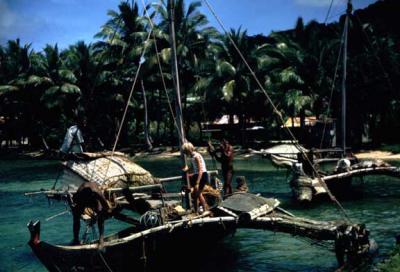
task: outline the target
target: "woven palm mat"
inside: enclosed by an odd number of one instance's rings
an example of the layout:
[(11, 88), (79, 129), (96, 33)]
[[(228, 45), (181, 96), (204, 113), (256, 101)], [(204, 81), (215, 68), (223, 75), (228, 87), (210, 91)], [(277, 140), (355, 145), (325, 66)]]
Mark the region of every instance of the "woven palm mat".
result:
[(266, 204), (271, 207), (276, 207), (278, 203), (276, 199), (270, 198), (266, 198), (256, 195), (248, 193), (235, 193), (224, 200), (221, 204), (221, 206), (230, 210), (238, 212), (248, 212), (255, 209), (260, 207)]

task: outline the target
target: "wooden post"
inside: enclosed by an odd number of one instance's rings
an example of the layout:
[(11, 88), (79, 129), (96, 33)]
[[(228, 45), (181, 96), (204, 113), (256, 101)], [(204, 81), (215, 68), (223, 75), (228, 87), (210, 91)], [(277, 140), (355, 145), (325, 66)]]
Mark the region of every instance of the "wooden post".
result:
[(347, 105), (346, 98), (346, 88), (347, 66), (347, 55), (348, 39), (348, 35), (349, 21), (352, 10), (352, 7), (351, 0), (349, 0), (348, 3), (347, 8), (347, 12), (345, 20), (344, 31), (343, 55), (343, 66), (342, 87), (342, 139), (343, 157), (346, 157), (346, 103)]
[[(178, 127), (179, 141), (179, 146), (180, 148), (185, 141), (185, 136), (183, 126), (182, 108), (181, 104), (180, 85), (176, 48), (175, 28), (174, 19), (174, 0), (169, 0), (170, 16), (170, 40), (172, 55), (172, 59), (171, 64), (172, 66), (173, 80), (176, 93), (175, 103), (176, 117), (176, 122)], [(191, 209), (191, 198), (190, 193), (186, 193), (186, 206)], [(182, 168), (186, 166), (186, 157), (181, 149), (181, 156)], [(187, 188), (190, 188), (190, 184), (188, 176), (184, 174), (183, 183), (186, 183)]]

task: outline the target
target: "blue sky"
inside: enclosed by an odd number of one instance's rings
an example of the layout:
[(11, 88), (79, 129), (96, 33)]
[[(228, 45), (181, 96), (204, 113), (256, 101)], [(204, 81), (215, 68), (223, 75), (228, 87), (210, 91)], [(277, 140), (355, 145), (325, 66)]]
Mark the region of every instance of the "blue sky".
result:
[[(0, 0), (0, 44), (4, 45), (7, 40), (20, 38), (22, 43), (32, 43), (33, 49), (40, 50), (47, 44), (57, 43), (62, 49), (80, 40), (90, 43), (94, 40), (93, 36), (108, 19), (107, 11), (111, 9), (116, 10), (120, 0)], [(293, 27), (297, 18), (301, 15), (305, 22), (315, 19), (320, 22), (324, 22), (331, 0), (209, 0), (226, 27), (247, 29), (250, 35), (262, 33), (267, 35), (272, 31), (285, 30)], [(334, 21), (346, 10), (346, 0), (334, 0), (330, 21)], [(377, 0), (353, 0), (353, 4), (356, 9), (365, 7)], [(200, 10), (207, 15), (211, 25), (217, 26), (216, 21), (205, 6)]]

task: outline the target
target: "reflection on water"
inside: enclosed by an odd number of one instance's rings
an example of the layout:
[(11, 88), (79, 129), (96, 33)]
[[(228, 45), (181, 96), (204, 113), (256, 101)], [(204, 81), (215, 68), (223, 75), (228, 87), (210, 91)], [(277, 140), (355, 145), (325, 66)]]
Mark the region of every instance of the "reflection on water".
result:
[[(45, 219), (66, 209), (63, 203), (48, 203), (44, 197), (26, 198), (22, 193), (51, 187), (60, 168), (56, 162), (47, 161), (11, 160), (0, 160), (0, 223), (0, 271), (43, 271), (44, 269), (31, 252), (26, 243), (29, 237), (25, 224), (31, 219), (40, 219), (42, 223), (42, 239), (54, 242), (64, 242), (72, 240), (72, 220), (70, 215), (66, 214), (49, 221)], [(335, 254), (327, 249), (312, 245), (301, 239), (285, 234), (256, 230), (238, 230), (233, 237), (228, 237), (214, 248), (199, 265), (199, 271), (332, 271), (336, 266)], [(400, 181), (393, 178), (381, 176), (366, 178), (362, 197), (354, 200), (342, 200), (342, 204), (354, 221), (366, 223), (371, 235), (378, 243), (380, 248), (378, 260), (384, 257), (394, 245), (394, 236), (400, 232), (400, 211), (398, 207), (400, 196)], [(276, 197), (282, 202), (281, 206), (297, 215), (322, 220), (333, 220), (340, 219), (340, 213), (330, 201), (315, 204), (307, 209), (299, 208), (291, 200), (286, 170), (274, 168), (267, 160), (251, 158), (235, 160), (235, 174), (246, 176), (250, 190), (267, 197)], [(179, 164), (177, 159), (144, 159), (137, 162), (150, 171), (156, 176), (164, 177), (178, 174)], [(106, 227), (106, 232), (111, 233), (125, 226), (118, 222), (110, 222)], [(180, 187), (178, 185), (170, 185), (169, 190)], [(207, 165), (212, 168), (210, 160)]]

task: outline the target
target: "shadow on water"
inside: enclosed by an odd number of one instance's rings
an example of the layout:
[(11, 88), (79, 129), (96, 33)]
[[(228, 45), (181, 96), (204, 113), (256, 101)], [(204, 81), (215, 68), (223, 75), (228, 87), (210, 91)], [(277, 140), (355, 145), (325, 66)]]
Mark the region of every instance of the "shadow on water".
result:
[[(60, 168), (54, 161), (0, 161), (0, 196), (1, 200), (0, 227), (0, 271), (43, 271), (43, 267), (32, 254), (26, 243), (30, 237), (25, 224), (31, 219), (40, 219), (42, 223), (42, 238), (53, 243), (64, 243), (72, 240), (72, 218), (68, 213), (46, 222), (48, 217), (64, 211), (65, 207), (63, 203), (55, 203), (49, 206), (45, 197), (27, 198), (23, 196), (23, 192), (51, 187)], [(290, 235), (257, 230), (238, 230), (233, 237), (229, 236), (222, 242), (205, 250), (203, 255), (190, 255), (184, 263), (178, 255), (168, 261), (172, 271), (182, 270), (211, 272), (216, 271), (333, 271), (337, 265), (333, 252), (309, 244)], [(386, 256), (393, 246), (395, 234), (400, 233), (400, 212), (398, 208), (400, 197), (400, 182), (392, 178), (379, 176), (365, 178), (362, 193), (356, 196), (351, 193), (349, 198), (345, 198), (340, 201), (354, 222), (365, 223), (380, 247), (380, 254), (376, 260), (379, 260)], [(299, 216), (321, 220), (337, 220), (342, 218), (332, 201), (321, 201), (306, 208), (300, 208), (292, 200), (286, 170), (276, 169), (266, 160), (250, 159), (240, 159), (235, 161), (235, 176), (246, 176), (250, 190), (263, 196), (279, 198), (282, 207)], [(138, 163), (158, 177), (174, 176), (179, 174), (180, 164), (177, 158), (170, 159), (149, 159), (137, 160)], [(106, 233), (112, 233), (127, 225), (111, 222), (106, 225)], [(164, 271), (165, 262), (161, 266)]]

